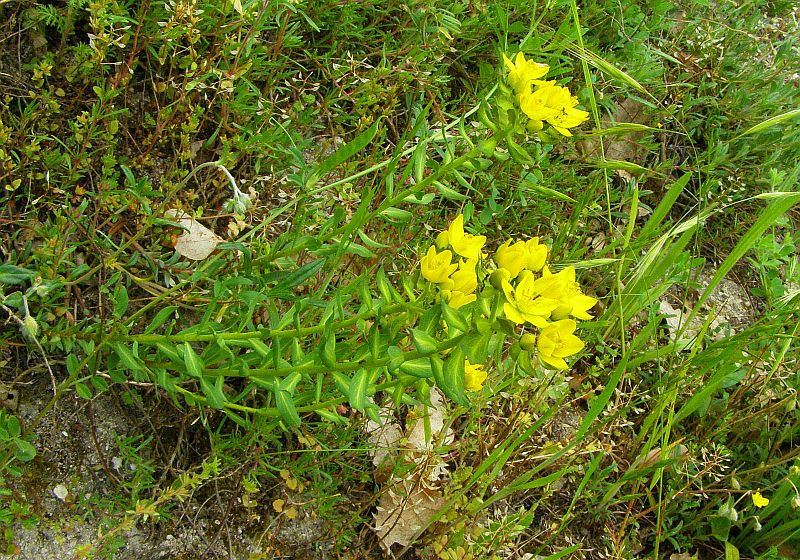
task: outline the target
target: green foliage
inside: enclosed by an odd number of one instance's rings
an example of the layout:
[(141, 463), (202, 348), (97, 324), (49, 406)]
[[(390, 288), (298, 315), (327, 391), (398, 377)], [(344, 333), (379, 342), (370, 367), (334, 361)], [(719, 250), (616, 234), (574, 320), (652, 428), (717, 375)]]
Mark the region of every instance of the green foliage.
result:
[[(112, 557), (136, 523), (180, 524), (179, 504), (226, 502), (221, 522), (276, 535), (299, 514), (330, 521), (331, 551), (368, 550), (375, 505), (399, 491), (391, 479), (425, 489), (443, 505), (418, 527), (416, 549), (438, 558), (523, 556), (668, 557), (784, 558), (800, 544), (798, 456), (797, 241), (799, 29), (786, 2), (594, 2), (483, 2), (183, 1), (149, 4), (71, 0), (60, 3), (0, 3), (0, 308), (8, 320), (0, 334), (2, 382), (27, 386), (33, 371), (51, 377), (52, 393), (41, 414), (67, 403), (115, 397), (164, 425), (181, 425), (177, 444), (159, 429), (117, 438), (118, 460), (137, 469), (116, 474), (114, 493), (85, 498), (76, 508), (103, 517), (106, 528), (74, 552), (77, 557)], [(480, 268), (506, 239), (540, 238), (557, 261), (575, 267), (586, 295), (599, 300), (580, 332), (587, 345), (564, 372), (537, 363), (537, 339), (523, 339), (488, 268), (476, 280), (476, 302), (452, 306), (452, 293), (421, 278), (418, 262), (437, 234), (461, 213), (470, 232), (488, 236)], [(17, 475), (41, 472), (49, 450), (37, 447), (38, 420), (0, 410), (0, 552), (14, 553), (14, 521), (33, 517)], [(551, 67), (546, 78), (570, 89), (590, 118), (568, 140), (548, 127), (535, 133), (500, 56), (517, 54)], [(371, 454), (381, 447), (363, 428), (365, 421), (411, 427), (420, 413), (429, 449), (408, 452), (409, 433), (391, 445), (416, 459), (376, 469)], [(209, 257), (192, 261), (174, 250), (182, 215), (191, 216), (219, 236)], [(747, 316), (731, 319), (714, 293), (734, 277), (748, 289)], [(441, 436), (431, 439), (432, 387), (446, 396)], [(466, 362), (483, 365), (489, 377), (482, 389), (470, 391)]]

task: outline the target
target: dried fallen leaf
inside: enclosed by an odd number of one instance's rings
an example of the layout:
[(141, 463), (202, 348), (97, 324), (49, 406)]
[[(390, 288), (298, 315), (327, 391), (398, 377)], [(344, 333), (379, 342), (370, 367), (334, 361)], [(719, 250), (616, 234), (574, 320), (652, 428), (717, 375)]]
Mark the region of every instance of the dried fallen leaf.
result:
[(179, 213), (174, 210), (168, 210), (166, 214), (177, 222), (186, 229), (178, 238), (175, 246), (175, 250), (184, 257), (194, 260), (203, 260), (209, 256), (223, 240), (212, 231), (193, 219), (182, 213)]
[[(444, 427), (444, 422), (443, 411), (445, 407), (443, 396), (438, 389), (431, 388), (429, 395), (430, 401), (433, 406), (425, 408), (422, 412), (427, 415), (430, 428), (430, 440), (427, 439), (425, 433), (425, 416), (418, 417), (410, 427), (408, 434), (408, 447), (415, 450), (424, 451), (432, 451), (435, 443), (440, 441), (440, 435)], [(446, 443), (452, 442), (452, 434), (449, 428), (444, 438)]]
[(378, 468), (386, 462), (392, 462), (396, 461), (399, 451), (400, 442), (403, 436), (403, 432), (395, 420), (391, 417), (391, 413), (382, 410), (380, 414), (384, 424), (380, 425), (371, 420), (367, 421), (366, 429), (368, 433), (368, 439), (373, 456), (373, 464)]
[(438, 490), (425, 488), (418, 484), (413, 480), (407, 479), (399, 482), (383, 494), (374, 519), (374, 529), (383, 548), (388, 551), (394, 543), (404, 546), (408, 546), (418, 534), (427, 528), (433, 518), (446, 503)]

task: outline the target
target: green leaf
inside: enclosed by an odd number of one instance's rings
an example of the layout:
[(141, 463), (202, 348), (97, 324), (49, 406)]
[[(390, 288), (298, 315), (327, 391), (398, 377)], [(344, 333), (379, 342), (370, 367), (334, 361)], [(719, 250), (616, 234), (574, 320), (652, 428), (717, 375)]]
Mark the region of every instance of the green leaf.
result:
[(289, 392), (281, 390), (274, 391), (276, 406), (282, 419), (289, 428), (295, 428), (300, 426), (301, 422), (293, 400), (293, 396)]
[(69, 354), (66, 358), (66, 363), (67, 371), (71, 376), (77, 372), (80, 365), (80, 362), (77, 357), (73, 354)]
[(385, 273), (384, 268), (379, 268), (376, 274), (376, 283), (381, 295), (387, 304), (400, 299), (400, 295), (394, 288), (388, 280)]
[(734, 137), (734, 140), (744, 136), (756, 134), (773, 126), (793, 119), (800, 116), (800, 109), (795, 109), (770, 118), (757, 124)]
[(15, 449), (14, 454), (15, 458), (22, 462), (29, 462), (34, 459), (37, 453), (36, 448), (29, 442), (19, 438), (14, 438)]
[(377, 132), (380, 120), (377, 120), (371, 127), (337, 150), (320, 164), (318, 168), (313, 171), (306, 182), (305, 187), (309, 189), (313, 188), (319, 181), (323, 177), (338, 166), (363, 150), (373, 139)]
[(337, 362), (336, 353), (336, 340), (335, 335), (332, 333), (324, 337), (322, 346), (320, 348), (320, 357), (323, 364), (329, 368), (333, 368)]
[(394, 207), (388, 207), (379, 214), (383, 217), (394, 223), (402, 224), (410, 221), (413, 216), (411, 212)]
[(145, 330), (143, 334), (151, 334), (163, 324), (168, 319), (174, 315), (178, 308), (177, 306), (168, 306), (158, 312)]
[(535, 162), (530, 155), (525, 149), (510, 138), (507, 138), (506, 145), (509, 153), (515, 161), (527, 165), (535, 165)]
[(189, 342), (184, 342), (184, 362), (187, 368), (187, 372), (193, 377), (197, 378), (201, 378), (203, 374), (204, 365), (201, 359), (191, 346)]
[(357, 232), (358, 235), (364, 244), (368, 247), (375, 249), (384, 249), (390, 247), (383, 243), (378, 242), (369, 237), (362, 229), (358, 229)]
[(427, 378), (432, 376), (433, 372), (431, 366), (431, 359), (426, 357), (427, 358), (420, 358), (404, 361), (400, 366), (400, 371), (405, 374), (420, 378)]
[(391, 346), (387, 348), (387, 356), (389, 357), (389, 361), (387, 367), (390, 373), (394, 373), (405, 361), (405, 356), (402, 350), (396, 346)]
[(100, 392), (104, 392), (107, 391), (109, 387), (108, 383), (104, 377), (97, 375), (90, 377), (91, 384)]
[(280, 382), (277, 388), (281, 391), (285, 391), (293, 395), (296, 387), (299, 382), (302, 378), (302, 375), (298, 372), (294, 372), (290, 374)]
[[(17, 417), (10, 415), (6, 417), (6, 422), (5, 427), (8, 431), (8, 434), (12, 437), (19, 437), (21, 434), (21, 426), (19, 421)], [(8, 439), (8, 437), (2, 439)]]
[(340, 372), (332, 372), (332, 376), (334, 380), (335, 385), (340, 393), (345, 396), (349, 394), (351, 382), (350, 378), (346, 375)]
[(92, 399), (93, 395), (92, 391), (82, 382), (78, 382), (74, 385), (77, 395), (86, 400)]
[(370, 328), (368, 336), (368, 341), (370, 352), (373, 359), (377, 359), (381, 353), (382, 341), (378, 326), (378, 321), (375, 321)]
[(123, 284), (118, 284), (114, 293), (114, 316), (117, 318), (121, 318), (127, 309), (129, 302), (128, 292)]
[(287, 274), (280, 280), (276, 286), (269, 290), (268, 295), (273, 296), (286, 293), (296, 286), (300, 285), (313, 275), (317, 273), (324, 264), (326, 259), (322, 258), (306, 264)]
[(223, 409), (224, 405), (227, 400), (223, 392), (224, 376), (217, 376), (212, 384), (207, 376), (200, 376), (200, 383), (201, 389), (206, 399), (206, 401), (209, 406), (215, 409)]
[(731, 525), (731, 520), (726, 516), (714, 515), (709, 518), (709, 523), (714, 537), (723, 542), (727, 542)]
[(436, 339), (428, 333), (423, 330), (417, 329), (412, 329), (412, 336), (416, 349), (423, 354), (435, 354), (438, 350), (438, 344)]
[(469, 324), (461, 311), (451, 307), (442, 299), (442, 316), (446, 324), (450, 327), (465, 333), (465, 332), (469, 331)]
[(350, 381), (348, 391), (348, 398), (350, 403), (353, 408), (360, 411), (364, 411), (367, 403), (367, 390), (369, 386), (370, 376), (366, 369), (359, 369)]
[(10, 264), (2, 264), (0, 267), (0, 283), (9, 284), (21, 284), (35, 277), (36, 273), (33, 271)]
[(144, 368), (141, 362), (134, 354), (131, 349), (130, 349), (122, 343), (113, 343), (112, 348), (119, 358), (122, 365), (127, 369), (131, 371), (140, 371)]
[(440, 194), (445, 198), (449, 200), (458, 201), (462, 201), (468, 198), (467, 196), (447, 186), (439, 181), (434, 181), (433, 185)]
[(683, 324), (689, 325), (697, 312), (716, 289), (727, 274), (746, 253), (760, 240), (764, 231), (773, 226), (783, 214), (800, 202), (800, 193), (794, 192), (785, 192), (784, 196), (778, 197), (770, 202), (756, 221), (743, 236), (720, 265), (696, 303), (691, 314)]
[(463, 352), (460, 348), (456, 347), (450, 353), (446, 362), (442, 363), (441, 359), (437, 357), (432, 357), (430, 361), (433, 367), (433, 376), (437, 386), (449, 399), (458, 404), (464, 406), (468, 406), (469, 402), (465, 394), (464, 384), (465, 370), (465, 358)]
[(731, 543), (726, 540), (725, 545), (725, 560), (740, 560), (740, 555), (739, 550)]

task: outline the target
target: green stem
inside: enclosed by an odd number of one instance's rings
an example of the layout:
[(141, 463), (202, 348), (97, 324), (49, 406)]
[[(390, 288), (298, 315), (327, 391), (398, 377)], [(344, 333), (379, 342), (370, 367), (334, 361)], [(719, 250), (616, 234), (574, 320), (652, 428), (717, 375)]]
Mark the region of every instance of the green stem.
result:
[[(247, 370), (243, 376), (239, 370), (224, 368), (203, 369), (203, 373), (212, 376), (238, 377), (257, 378), (261, 379), (265, 378), (284, 377), (292, 373), (313, 374), (330, 372), (334, 371), (338, 372), (353, 371), (360, 369), (373, 369), (387, 366), (390, 361), (390, 357), (385, 357), (367, 361), (348, 361), (338, 362), (330, 366), (314, 363), (280, 368), (266, 367)], [(422, 352), (415, 350), (404, 353), (404, 362), (411, 360), (432, 356), (454, 347), (464, 338), (463, 334), (439, 344), (434, 352)]]
[[(210, 342), (216, 340), (231, 341), (257, 339), (300, 338), (322, 333), (327, 325), (322, 324), (310, 327), (287, 329), (264, 329), (255, 331), (211, 334), (197, 334), (193, 333), (168, 335), (151, 334), (125, 335), (117, 339), (142, 344), (154, 344), (160, 342), (164, 342), (177, 344), (187, 342)], [(370, 309), (355, 315), (347, 319), (333, 323), (330, 327), (335, 332), (356, 324), (358, 321), (374, 317), (379, 313), (388, 314), (398, 312), (413, 306), (406, 303), (396, 303), (383, 308)], [(114, 341), (115, 337), (111, 336), (106, 340)]]

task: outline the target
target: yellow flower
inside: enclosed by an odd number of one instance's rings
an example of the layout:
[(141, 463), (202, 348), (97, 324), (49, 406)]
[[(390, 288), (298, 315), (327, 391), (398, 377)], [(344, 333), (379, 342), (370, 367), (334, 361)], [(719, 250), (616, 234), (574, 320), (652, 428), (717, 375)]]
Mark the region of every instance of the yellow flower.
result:
[(760, 491), (757, 491), (751, 495), (754, 506), (758, 508), (763, 508), (770, 504), (770, 500), (766, 498), (761, 495)]
[(476, 236), (465, 232), (463, 226), (463, 214), (459, 214), (450, 225), (448, 229), (448, 240), (450, 245), (457, 254), (466, 259), (477, 261), (481, 256), (481, 250), (486, 241), (486, 236)]
[(553, 114), (545, 119), (555, 129), (564, 136), (570, 136), (572, 135), (568, 129), (578, 126), (588, 119), (589, 112), (573, 108), (579, 103), (577, 97), (571, 95), (568, 88), (561, 86), (551, 85), (546, 89), (547, 95), (545, 102), (546, 106), (554, 110)]
[(481, 364), (472, 365), (467, 358), (465, 361), (465, 389), (471, 391), (478, 391), (482, 389), (483, 384), (487, 377), (487, 373), (481, 369)]
[(476, 301), (477, 297), (474, 293), (465, 293), (457, 290), (451, 291), (443, 292), (446, 300), (449, 306), (454, 309), (457, 309), (469, 303)]
[(451, 274), (458, 268), (458, 264), (451, 264), (452, 255), (451, 251), (447, 250), (437, 253), (436, 248), (432, 245), (425, 256), (420, 261), (422, 274), (425, 279), (433, 283), (443, 283), (448, 281)]
[(511, 278), (516, 278), (521, 271), (526, 267), (528, 260), (528, 254), (525, 242), (520, 241), (511, 245), (512, 239), (509, 239), (498, 248), (495, 255), (495, 261), (500, 268), (508, 271)]
[(535, 132), (542, 129), (544, 121), (557, 116), (558, 111), (547, 104), (549, 95), (548, 86), (538, 88), (533, 92), (526, 92), (518, 94), (518, 101), (521, 109), (530, 120), (528, 124), (529, 131)]
[(575, 268), (570, 266), (553, 275), (545, 266), (542, 271), (542, 277), (536, 281), (536, 291), (540, 296), (559, 302), (553, 309), (550, 318), (555, 321), (571, 316), (580, 319), (586, 320), (594, 318), (587, 312), (599, 301), (583, 294), (575, 279)]
[(533, 272), (539, 272), (544, 267), (547, 257), (548, 251), (547, 246), (540, 244), (538, 236), (531, 239), (525, 242), (527, 257), (526, 268)]
[(564, 319), (550, 324), (541, 330), (538, 338), (537, 345), (539, 359), (546, 364), (557, 369), (567, 369), (568, 366), (564, 358), (578, 353), (586, 344), (573, 334), (576, 328), (576, 321), (569, 319)]
[(507, 300), (503, 307), (505, 315), (508, 319), (520, 325), (526, 322), (540, 328), (546, 327), (549, 323), (546, 319), (559, 304), (558, 300), (550, 299), (543, 297), (537, 297), (536, 282), (532, 272), (525, 270), (519, 274), (516, 287), (512, 286), (507, 280), (502, 280), (502, 288)]
[(504, 54), (503, 56), (504, 62), (509, 71), (507, 81), (517, 94), (523, 93), (526, 91), (530, 92), (531, 86), (534, 81), (544, 76), (549, 70), (549, 66), (542, 64), (538, 64), (531, 60), (526, 60), (523, 53), (518, 52), (513, 62)]
[(448, 282), (445, 283), (444, 289), (455, 291), (459, 291), (465, 294), (471, 294), (477, 289), (477, 277), (474, 265), (470, 268), (468, 264), (462, 268), (463, 260), (457, 271), (452, 274)]

